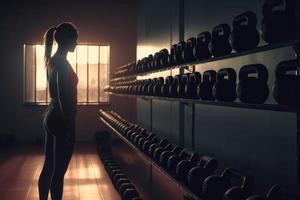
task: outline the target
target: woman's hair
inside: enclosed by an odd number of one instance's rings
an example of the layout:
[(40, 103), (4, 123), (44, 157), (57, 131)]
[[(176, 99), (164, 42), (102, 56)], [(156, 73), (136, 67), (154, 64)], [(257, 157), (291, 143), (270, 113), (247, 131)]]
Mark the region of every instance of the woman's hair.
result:
[(51, 56), (52, 48), (53, 44), (53, 40), (54, 38), (58, 45), (64, 45), (68, 43), (71, 40), (78, 37), (78, 31), (77, 29), (72, 23), (68, 22), (64, 22), (55, 27), (50, 27), (52, 28), (48, 29), (44, 37), (45, 49), (45, 53), (44, 58), (46, 65), (46, 67), (49, 67), (49, 63)]

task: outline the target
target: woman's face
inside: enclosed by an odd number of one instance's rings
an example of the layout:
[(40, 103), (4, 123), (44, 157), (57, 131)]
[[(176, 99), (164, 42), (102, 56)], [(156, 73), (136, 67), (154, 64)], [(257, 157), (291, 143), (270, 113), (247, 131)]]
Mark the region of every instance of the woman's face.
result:
[(70, 40), (68, 47), (69, 45), (69, 48), (68, 48), (70, 52), (74, 52), (75, 49), (77, 44), (77, 37), (73, 38)]

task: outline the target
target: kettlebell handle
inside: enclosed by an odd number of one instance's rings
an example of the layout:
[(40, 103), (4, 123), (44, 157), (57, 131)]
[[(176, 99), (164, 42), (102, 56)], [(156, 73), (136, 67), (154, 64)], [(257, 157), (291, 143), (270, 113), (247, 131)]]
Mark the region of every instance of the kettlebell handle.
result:
[(213, 28), (212, 35), (215, 36), (225, 36), (230, 34), (231, 30), (229, 25), (224, 23), (225, 24), (221, 24)]
[[(242, 26), (247, 26), (256, 27), (257, 23), (257, 18), (255, 13), (251, 11), (246, 11), (248, 12), (245, 12), (235, 17), (233, 21), (233, 26), (234, 28)], [(244, 23), (246, 24), (243, 24)]]
[(201, 73), (199, 72), (195, 72), (191, 74), (189, 78), (189, 81), (194, 83), (201, 82)]
[(192, 38), (189, 38), (186, 43), (186, 46), (194, 47), (196, 44), (196, 40), (193, 36)]
[(236, 82), (236, 77), (237, 79), (236, 75), (237, 77), (235, 70), (231, 68), (222, 68), (224, 69), (220, 69), (217, 74), (217, 80), (224, 80), (227, 75), (228, 79), (229, 80), (233, 82)]
[(268, 78), (268, 71), (266, 67), (264, 65), (260, 64), (253, 64), (249, 65), (242, 66), (239, 72), (239, 80), (242, 80), (248, 77), (249, 77), (250, 74), (257, 74), (257, 79), (261, 80), (265, 82), (267, 82)]
[(206, 32), (203, 32), (199, 34), (198, 33), (197, 40), (198, 41), (203, 43), (208, 42), (211, 40), (211, 35), (208, 31), (204, 31)]
[(208, 81), (214, 83), (216, 81), (216, 77), (217, 75), (216, 71), (212, 70), (207, 70), (209, 71), (205, 71), (203, 74), (203, 81)]
[(275, 74), (276, 78), (286, 75), (287, 72), (291, 71), (295, 71), (298, 73), (294, 76), (300, 76), (300, 72), (299, 65), (297, 60), (286, 60), (288, 61), (283, 61), (278, 64), (276, 68)]
[(283, 7), (282, 11), (289, 12), (295, 6), (295, 2), (294, 0), (290, 0), (287, 2), (288, 0), (266, 0), (263, 6), (263, 15), (268, 15), (274, 12), (274, 9), (280, 7), (278, 6), (283, 6), (284, 8)]
[(236, 178), (242, 181), (241, 186), (239, 187), (247, 189), (248, 191), (252, 191), (252, 190), (254, 186), (254, 182), (253, 178), (249, 175), (244, 174), (236, 169), (228, 168), (224, 170), (221, 176), (226, 179), (229, 180)]

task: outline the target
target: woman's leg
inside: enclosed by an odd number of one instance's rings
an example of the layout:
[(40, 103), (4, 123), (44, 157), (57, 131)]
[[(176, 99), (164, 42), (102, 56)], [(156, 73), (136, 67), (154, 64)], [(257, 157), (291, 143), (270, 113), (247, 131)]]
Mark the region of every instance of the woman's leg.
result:
[(44, 152), (45, 156), (45, 160), (44, 163), (43, 168), (39, 177), (38, 183), (39, 193), (40, 200), (47, 200), (50, 188), (51, 180), (53, 174), (54, 168), (54, 138), (52, 134), (51, 135), (48, 131), (44, 131), (46, 132), (45, 137), (45, 148)]
[(54, 173), (52, 179), (50, 190), (52, 199), (55, 200), (60, 200), (62, 199), (63, 191), (64, 180), (64, 176), (67, 170), (74, 148), (74, 141), (68, 142), (65, 141), (65, 138), (63, 132), (62, 134), (55, 136), (55, 162)]

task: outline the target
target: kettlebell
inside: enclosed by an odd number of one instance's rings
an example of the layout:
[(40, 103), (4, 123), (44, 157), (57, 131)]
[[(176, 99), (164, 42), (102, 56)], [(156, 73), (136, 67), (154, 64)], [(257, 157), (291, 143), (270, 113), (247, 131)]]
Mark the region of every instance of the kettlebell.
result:
[(171, 49), (171, 51), (168, 57), (168, 60), (169, 66), (173, 66), (176, 65), (175, 60), (177, 49), (177, 45), (175, 44), (173, 45), (172, 45), (170, 49)]
[(188, 85), (190, 73), (187, 73), (183, 75), (182, 78), (181, 82), (178, 85), (177, 89), (177, 93), (179, 98), (185, 98), (185, 89), (186, 85)]
[(232, 47), (232, 48), (238, 52), (249, 50), (256, 48), (259, 43), (260, 36), (256, 28), (257, 24), (257, 18), (254, 12), (250, 11), (243, 13), (235, 17), (233, 21), (233, 29), (230, 35), (230, 43)]
[(176, 49), (176, 53), (174, 59), (175, 65), (179, 65), (184, 63), (184, 61), (182, 57), (182, 54), (185, 48), (186, 44), (184, 41), (182, 41), (178, 43)]
[(217, 75), (216, 71), (212, 70), (208, 70), (203, 73), (203, 81), (198, 85), (197, 90), (198, 97), (204, 100), (214, 101), (215, 99), (213, 95), (213, 87), (216, 81), (216, 75)]
[(154, 58), (152, 54), (148, 56), (147, 61), (148, 61), (147, 64), (147, 68), (145, 72), (150, 70), (154, 68)]
[(182, 75), (178, 74), (180, 75), (175, 75), (173, 83), (170, 84), (169, 91), (169, 95), (171, 98), (175, 98), (179, 97), (178, 93), (177, 88), (182, 81)]
[(165, 78), (165, 83), (166, 84), (162, 85), (161, 89), (161, 93), (163, 97), (168, 97), (170, 96), (169, 89), (170, 85), (173, 84), (173, 77), (171, 76), (169, 76)]
[(227, 24), (221, 24), (213, 28), (212, 33), (212, 38), (209, 44), (209, 49), (211, 53), (214, 57), (223, 56), (230, 54), (232, 50), (231, 46), (229, 42), (229, 38), (231, 30), (230, 31), (230, 26)]
[(149, 65), (148, 62), (149, 62), (147, 57), (144, 57), (142, 60), (142, 72), (146, 72), (149, 71), (149, 67), (148, 69)]
[(242, 67), (239, 72), (239, 81), (237, 89), (237, 95), (241, 102), (246, 103), (252, 103), (261, 104), (265, 102), (268, 97), (269, 93), (269, 89), (267, 84), (268, 78), (268, 71), (266, 67), (264, 65), (260, 64), (250, 64), (252, 65), (247, 65)]
[(159, 52), (156, 52), (154, 55), (154, 61), (153, 68), (149, 70), (153, 70), (158, 69), (161, 67), (160, 59), (160, 55)]
[(154, 85), (156, 84), (157, 78), (153, 78), (152, 80), (151, 78), (151, 82), (148, 86), (148, 90), (147, 95), (152, 96), (154, 95), (153, 92)]
[(148, 79), (144, 82), (146, 83), (142, 85), (141, 90), (141, 94), (144, 95), (148, 95), (148, 88), (151, 83), (151, 79)]
[(197, 59), (196, 58), (193, 53), (193, 49), (195, 48), (196, 44), (196, 40), (193, 36), (192, 38), (190, 38), (186, 41), (186, 45), (184, 51), (182, 53), (182, 58), (184, 62), (184, 63), (193, 62)]
[(189, 77), (188, 83), (185, 87), (185, 98), (192, 99), (198, 99), (197, 90), (197, 88), (201, 81), (201, 73), (199, 72), (196, 72), (192, 73)]
[(222, 68), (224, 69), (220, 69), (217, 74), (217, 79), (215, 84), (214, 85), (213, 90), (213, 94), (216, 100), (221, 101), (227, 102), (231, 102), (235, 101), (236, 97), (236, 73), (234, 69), (230, 68)]
[(157, 77), (157, 80), (153, 88), (153, 95), (156, 96), (162, 96), (161, 91), (161, 87), (162, 87), (164, 83), (164, 79), (163, 77), (159, 77), (158, 79)]
[(297, 24), (296, 9), (295, 11), (296, 5), (296, 0), (265, 0), (263, 7), (263, 18), (261, 24), (262, 38), (268, 43), (276, 43), (285, 41), (293, 39), (295, 37), (297, 30)]
[(273, 88), (273, 96), (277, 103), (284, 105), (299, 106), (300, 104), (300, 74), (299, 65), (297, 61), (298, 60), (286, 60), (288, 61), (283, 61), (278, 64), (276, 68), (275, 75), (275, 82)]
[(169, 65), (168, 59), (169, 53), (167, 49), (162, 49), (162, 51), (161, 49), (159, 53), (160, 57), (160, 64), (161, 68), (165, 68), (170, 66)]
[(197, 59), (201, 61), (202, 60), (210, 58), (212, 55), (209, 49), (209, 44), (211, 40), (211, 35), (210, 33), (206, 31), (207, 32), (203, 32), (199, 34), (198, 34), (195, 47), (193, 49), (193, 54)]

